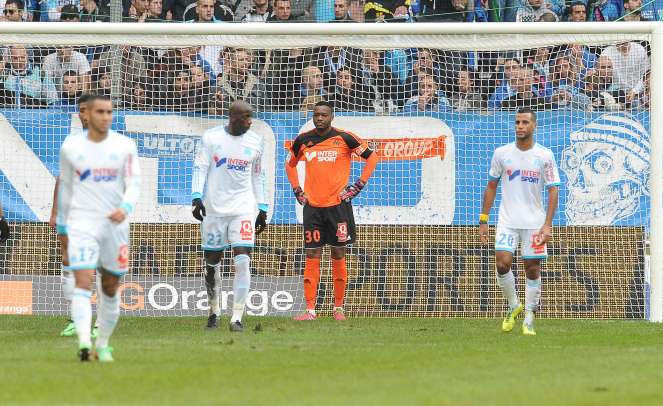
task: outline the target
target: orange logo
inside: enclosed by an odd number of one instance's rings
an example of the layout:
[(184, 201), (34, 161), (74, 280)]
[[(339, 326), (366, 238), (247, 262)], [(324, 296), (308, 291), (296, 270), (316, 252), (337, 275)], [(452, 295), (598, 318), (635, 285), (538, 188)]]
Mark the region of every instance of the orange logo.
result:
[(0, 281), (0, 314), (28, 315), (32, 314), (32, 281)]

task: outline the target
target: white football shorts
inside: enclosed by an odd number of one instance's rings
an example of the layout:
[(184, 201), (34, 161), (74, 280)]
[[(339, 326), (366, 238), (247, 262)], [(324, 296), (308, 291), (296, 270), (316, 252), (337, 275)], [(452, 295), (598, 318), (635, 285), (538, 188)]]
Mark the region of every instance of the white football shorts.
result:
[(495, 246), (495, 251), (508, 251), (514, 254), (519, 242), (521, 243), (521, 255), (523, 259), (543, 259), (547, 258), (547, 249), (546, 244), (540, 244), (537, 242), (539, 229), (516, 229), (498, 225), (496, 229)]
[(201, 224), (201, 231), (202, 249), (206, 251), (220, 251), (228, 248), (241, 247), (253, 247), (255, 242), (254, 217), (252, 214), (243, 214), (243, 215), (220, 217), (206, 216)]
[(127, 273), (129, 268), (129, 220), (117, 225), (108, 220), (101, 222), (84, 222), (70, 223), (67, 228), (69, 240), (68, 245), (68, 251), (71, 270), (96, 269), (100, 266), (106, 271), (117, 276), (121, 276)]

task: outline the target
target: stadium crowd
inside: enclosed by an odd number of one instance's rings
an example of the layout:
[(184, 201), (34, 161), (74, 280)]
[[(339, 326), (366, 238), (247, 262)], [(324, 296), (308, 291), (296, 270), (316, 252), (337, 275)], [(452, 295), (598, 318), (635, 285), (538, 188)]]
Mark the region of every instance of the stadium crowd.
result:
[[(114, 48), (103, 46), (53, 48), (45, 47), (7, 46), (1, 49), (0, 72), (0, 105), (6, 107), (38, 107), (73, 108), (77, 96), (85, 91), (123, 96), (117, 100), (124, 109), (198, 112), (219, 115), (236, 99), (246, 100), (259, 111), (309, 110), (319, 100), (329, 100), (339, 110), (385, 114), (400, 111), (485, 111), (526, 107), (537, 109), (623, 110), (648, 108), (649, 90), (649, 51), (647, 42), (625, 42), (603, 47), (574, 44), (508, 52), (467, 52), (431, 49), (398, 49), (381, 51), (334, 47), (280, 50), (249, 50), (215, 46), (161, 49), (124, 46)], [(405, 0), (123, 0), (123, 21), (137, 23), (163, 22), (208, 23), (241, 22), (418, 22), (551, 21), (645, 21), (659, 18), (655, 1), (625, 0), (566, 1), (560, 0)], [(110, 21), (111, 0), (0, 0), (3, 21), (40, 21), (99, 22)], [(114, 77), (111, 67), (119, 62), (119, 73)]]

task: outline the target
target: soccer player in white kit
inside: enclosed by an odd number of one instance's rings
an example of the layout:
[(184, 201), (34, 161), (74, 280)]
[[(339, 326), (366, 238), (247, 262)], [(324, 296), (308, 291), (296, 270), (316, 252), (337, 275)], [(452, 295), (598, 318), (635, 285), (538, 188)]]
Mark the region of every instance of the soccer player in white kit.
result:
[[(62, 260), (61, 275), (61, 285), (63, 296), (70, 305), (75, 284), (75, 280), (73, 272), (69, 269), (68, 246), (68, 241), (67, 230), (64, 217), (62, 212), (58, 211), (58, 194), (60, 186), (59, 177), (56, 177), (56, 180), (53, 195), (53, 201), (51, 214), (49, 225), (56, 230)], [(86, 93), (81, 95), (77, 102), (79, 111), (78, 114), (83, 130), (75, 134), (68, 135), (71, 136), (85, 136), (87, 133), (87, 104), (90, 94)], [(76, 335), (75, 325), (71, 319), (59, 335), (68, 337)], [(96, 322), (92, 332), (92, 338), (96, 338), (98, 331), (98, 322)], [(97, 278), (98, 291), (100, 288), (100, 276), (97, 272)]]
[[(94, 95), (88, 99), (89, 128), (86, 136), (68, 137), (63, 144), (60, 153), (60, 176), (59, 209), (63, 214), (69, 237), (68, 250), (70, 269), (74, 272), (75, 286), (72, 296), (71, 313), (79, 340), (79, 356), (82, 362), (96, 358), (101, 362), (113, 362), (112, 348), (107, 344), (119, 317), (120, 296), (116, 293), (121, 276), (127, 273), (129, 265), (129, 217), (138, 199), (140, 188), (140, 171), (135, 143), (129, 138), (110, 130), (113, 116), (112, 103), (108, 96)], [(91, 288), (95, 268), (101, 271), (101, 298), (98, 311), (99, 331), (95, 344), (96, 353), (92, 351), (91, 336)]]
[[(489, 213), (495, 199), (498, 183), (502, 183), (502, 198), (499, 210), (495, 241), (497, 281), (508, 302), (509, 309), (502, 323), (502, 331), (509, 332), (513, 329), (516, 317), (522, 312), (523, 306), (518, 299), (514, 277), (511, 268), (514, 253), (519, 243), (526, 273), (525, 302), (525, 316), (521, 332), (526, 335), (536, 335), (533, 322), (540, 301), (541, 287), (540, 269), (542, 260), (547, 257), (547, 245), (552, 235), (552, 222), (557, 208), (560, 181), (557, 166), (552, 152), (534, 141), (534, 133), (536, 126), (536, 114), (528, 108), (521, 108), (516, 112), (515, 123), (516, 141), (497, 148), (493, 156), (489, 173), (489, 181), (484, 192), (479, 229), (481, 243), (488, 244), (488, 227)], [(547, 188), (548, 200), (545, 212), (542, 204), (543, 188)]]
[[(229, 124), (210, 129), (203, 134), (201, 147), (195, 159), (192, 182), (192, 215), (201, 222), (201, 235), (205, 261), (205, 281), (210, 307), (207, 329), (217, 329), (220, 312), (219, 300), (221, 252), (231, 247), (234, 257), (233, 308), (229, 329), (233, 332), (243, 332), (242, 318), (250, 286), (250, 252), (254, 245), (255, 236), (265, 229), (268, 209), (265, 191), (265, 178), (263, 161), (264, 141), (262, 136), (250, 130), (252, 109), (246, 102), (236, 101), (229, 107)], [(256, 209), (258, 214), (254, 224)]]

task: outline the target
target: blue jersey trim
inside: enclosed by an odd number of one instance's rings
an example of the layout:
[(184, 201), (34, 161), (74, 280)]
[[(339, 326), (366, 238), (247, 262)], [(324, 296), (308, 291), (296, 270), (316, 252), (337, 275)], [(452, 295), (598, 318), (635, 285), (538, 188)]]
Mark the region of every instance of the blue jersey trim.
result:
[(258, 208), (259, 210), (267, 212), (269, 207), (268, 204), (260, 203), (262, 204), (258, 204)]
[(547, 257), (547, 255), (534, 255), (530, 256), (523, 256), (522, 259), (546, 259)]
[(503, 247), (495, 247), (495, 251), (504, 251), (509, 252), (513, 254), (515, 251), (514, 249)]
[(68, 235), (67, 226), (65, 225), (56, 224), (56, 232), (58, 235), (62, 235), (64, 236)]
[(90, 270), (94, 270), (98, 267), (97, 266), (96, 264), (86, 264), (82, 265), (73, 265), (69, 266), (69, 270), (71, 271)]
[(103, 268), (99, 271), (109, 273), (115, 276), (121, 277), (128, 273), (128, 270), (112, 270), (104, 268)]
[(492, 181), (499, 181), (500, 179), (500, 177), (494, 177), (490, 175), (488, 175), (489, 180)]
[(252, 248), (256, 245), (255, 244), (239, 243), (231, 243), (231, 247), (233, 248), (238, 247), (243, 247)]
[(546, 187), (555, 187), (555, 186), (559, 187), (560, 185), (560, 183), (559, 182), (555, 182), (553, 183), (547, 184)]
[(191, 199), (191, 200), (198, 199), (202, 199), (202, 194), (197, 192), (193, 193), (192, 192)]
[(133, 206), (129, 203), (127, 202), (123, 202), (120, 206), (120, 208), (124, 210), (127, 214), (128, 215), (132, 213), (133, 211)]

